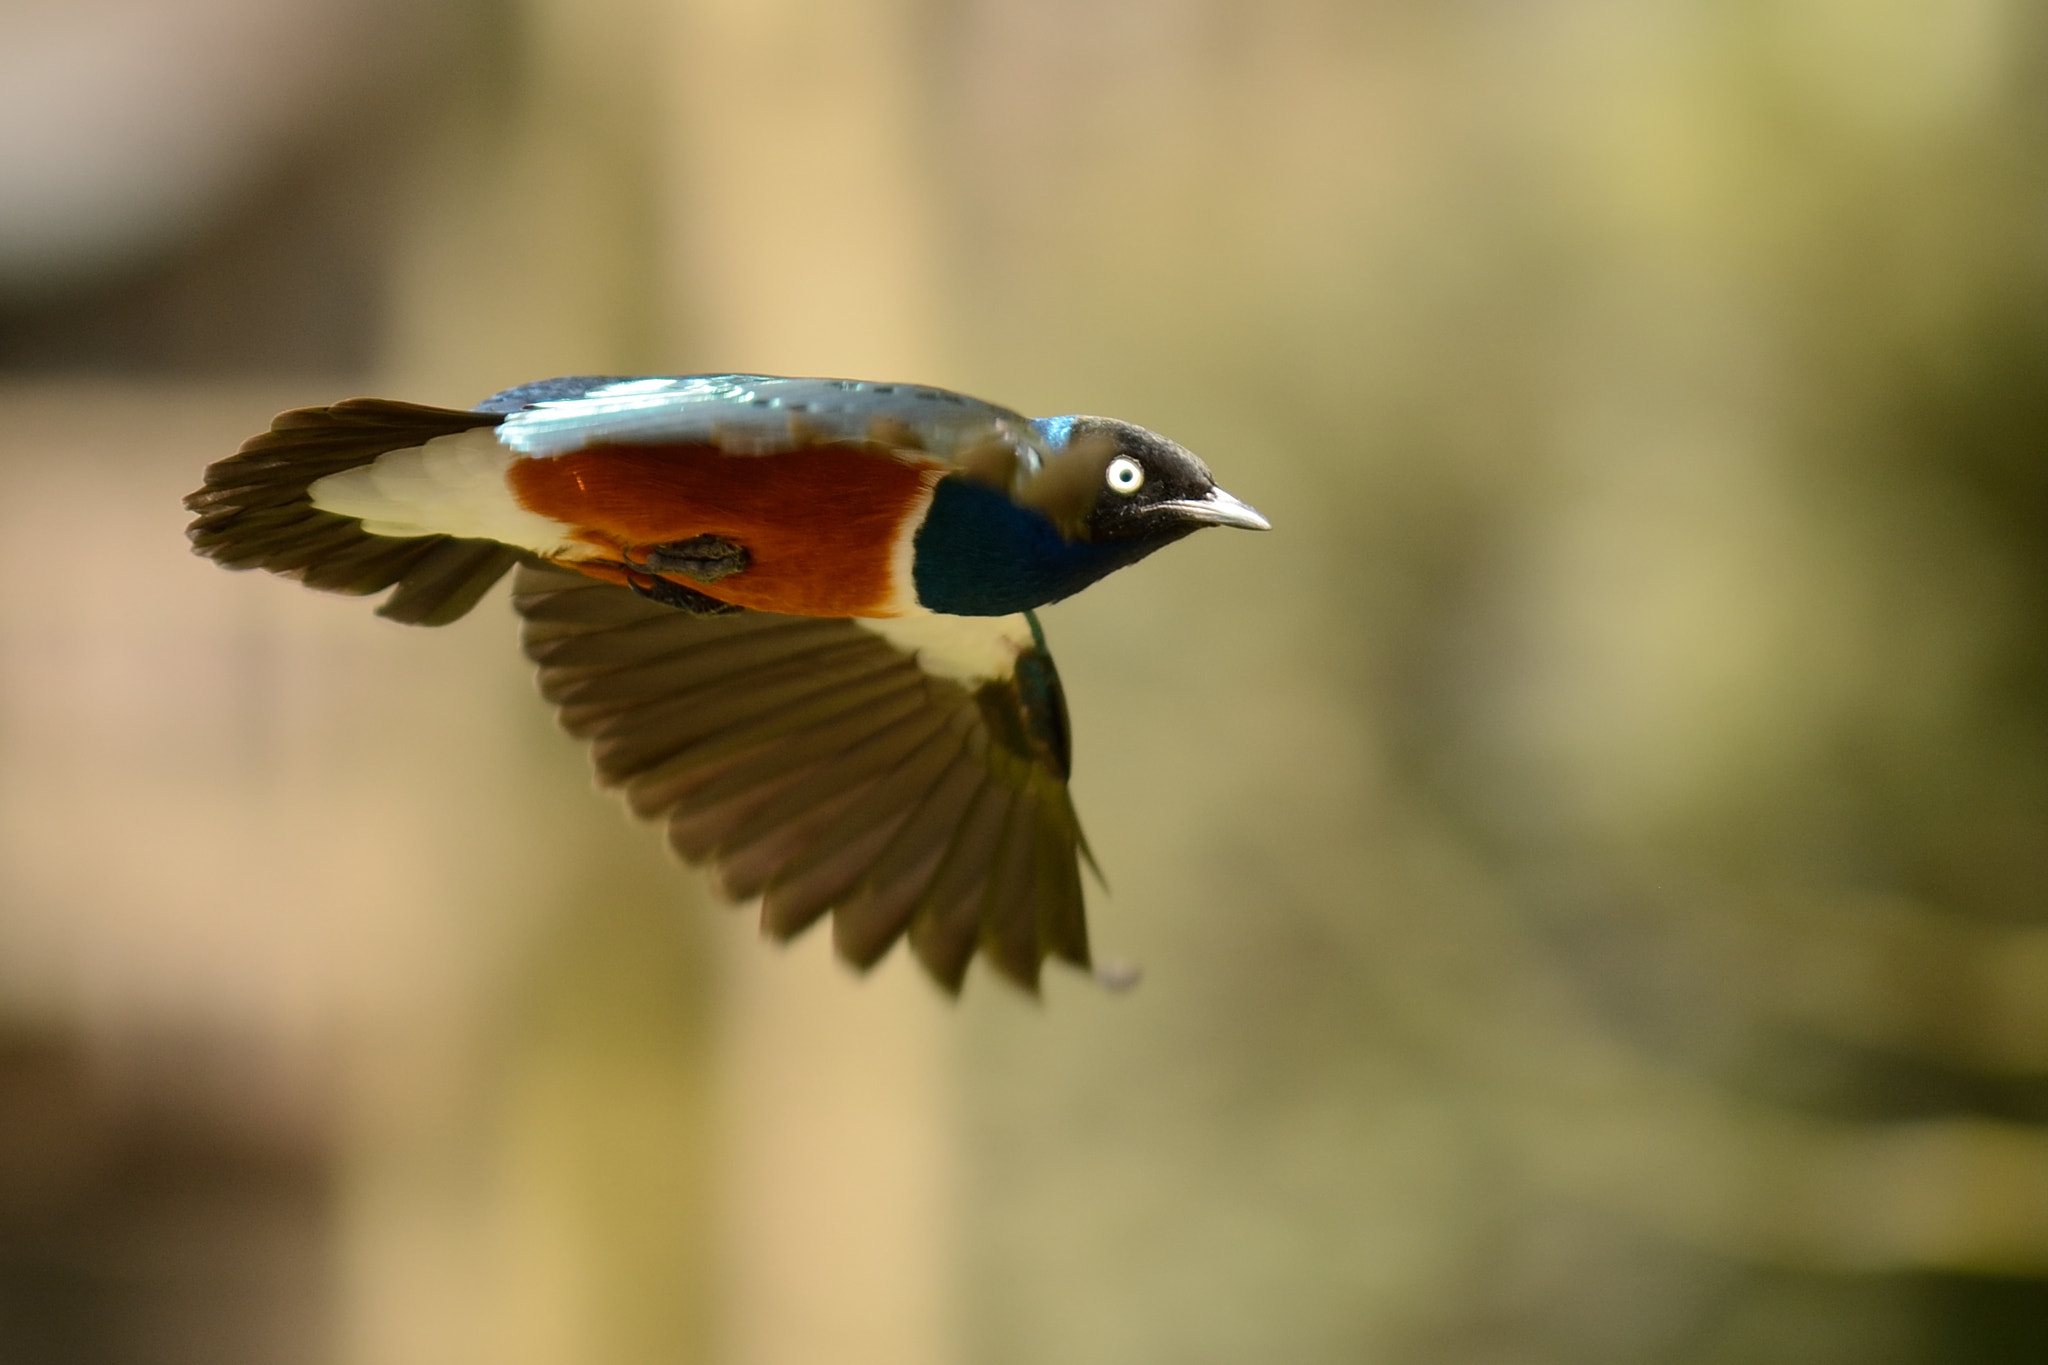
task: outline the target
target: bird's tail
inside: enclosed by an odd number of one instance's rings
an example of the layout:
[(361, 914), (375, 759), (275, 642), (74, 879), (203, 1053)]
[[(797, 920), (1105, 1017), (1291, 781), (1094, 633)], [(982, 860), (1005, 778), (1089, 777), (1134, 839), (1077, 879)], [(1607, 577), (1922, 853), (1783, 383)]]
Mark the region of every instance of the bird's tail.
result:
[(438, 535), (395, 537), (367, 533), (358, 519), (315, 508), (308, 489), (316, 480), (371, 462), (386, 452), (421, 445), (435, 437), (501, 422), (502, 414), (437, 408), (377, 399), (351, 399), (330, 406), (292, 410), (278, 415), (268, 431), (252, 438), (235, 454), (208, 467), (203, 487), (184, 500), (196, 515), (187, 532), (197, 552), (233, 569), (264, 568), (326, 591), (362, 595), (397, 586), (378, 610), (379, 615), (410, 624), (441, 625), (462, 617), (507, 570), (529, 555), (497, 541)]

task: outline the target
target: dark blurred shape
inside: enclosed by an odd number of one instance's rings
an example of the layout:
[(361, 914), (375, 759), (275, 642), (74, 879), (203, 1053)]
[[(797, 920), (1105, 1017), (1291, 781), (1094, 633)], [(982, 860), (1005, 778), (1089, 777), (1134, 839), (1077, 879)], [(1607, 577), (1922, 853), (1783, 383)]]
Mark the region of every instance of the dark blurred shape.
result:
[(384, 102), (432, 50), (429, 33), (446, 3), (372, 0), (71, 0), (70, 4), (10, 6), (7, 42), (0, 46), (0, 279), (11, 288), (41, 288), (110, 271), (201, 225), (257, 176), (352, 104)]
[(371, 364), (380, 319), (382, 247), (393, 168), (390, 159), (346, 144), (272, 168), (233, 207), (193, 236), (107, 274), (89, 274), (54, 290), (0, 296), (0, 371), (193, 376), (362, 373)]
[(327, 1359), (334, 1286), (332, 1152), (301, 1105), (252, 1083), (252, 1059), (200, 1041), (120, 1056), (54, 1033), (12, 1028), (0, 1033), (0, 1360), (37, 1365), (275, 1365)]
[(2014, 1279), (1973, 1276), (1930, 1277), (1925, 1290), (1938, 1336), (1949, 1354), (1936, 1358), (1976, 1365), (2034, 1365), (2048, 1359), (2048, 1284), (2038, 1279)]
[(361, 373), (375, 358), (391, 219), (422, 131), (450, 99), (505, 75), (489, 33), (504, 26), (495, 0), (97, 0), (22, 19), (0, 56), (0, 113), (13, 112), (0, 136), (0, 371), (199, 377)]

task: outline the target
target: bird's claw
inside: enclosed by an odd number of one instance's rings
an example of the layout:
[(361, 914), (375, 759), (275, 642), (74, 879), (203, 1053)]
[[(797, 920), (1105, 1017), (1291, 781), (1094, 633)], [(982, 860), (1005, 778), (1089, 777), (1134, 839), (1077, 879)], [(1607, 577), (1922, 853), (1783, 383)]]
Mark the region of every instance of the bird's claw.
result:
[(627, 587), (640, 596), (693, 615), (706, 616), (727, 614), (743, 610), (740, 606), (719, 600), (667, 579), (629, 571), (626, 577)]
[(717, 535), (700, 535), (688, 539), (653, 545), (645, 549), (644, 566), (649, 572), (664, 575), (680, 575), (701, 583), (712, 583), (747, 569), (751, 558), (743, 545)]

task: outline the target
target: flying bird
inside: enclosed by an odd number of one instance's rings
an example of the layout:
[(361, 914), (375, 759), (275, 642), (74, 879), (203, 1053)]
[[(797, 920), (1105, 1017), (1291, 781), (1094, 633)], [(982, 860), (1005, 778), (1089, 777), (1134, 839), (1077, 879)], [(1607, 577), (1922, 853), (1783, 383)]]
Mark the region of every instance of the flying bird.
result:
[(636, 378), (580, 375), (510, 388), (468, 411), (365, 398), (287, 412), (207, 473), (187, 502), (195, 551), (233, 569), (263, 568), (341, 594), (389, 592), (379, 615), (432, 626), (460, 618), (510, 569), (524, 647), (564, 728), (590, 742), (596, 773), (642, 816), (663, 821), (678, 854), (712, 866), (734, 900), (760, 897), (764, 932), (788, 939), (830, 912), (838, 953), (865, 969), (902, 937), (941, 986), (956, 993), (977, 950), (1004, 976), (1034, 991), (1047, 956), (1090, 966), (1079, 861), (1090, 856), (1067, 787), (1072, 760), (1064, 694), (1035, 612), (1205, 526), (1269, 527), (1185, 448), (1129, 422), (1083, 415), (1035, 419), (956, 393), (923, 385), (727, 374)]

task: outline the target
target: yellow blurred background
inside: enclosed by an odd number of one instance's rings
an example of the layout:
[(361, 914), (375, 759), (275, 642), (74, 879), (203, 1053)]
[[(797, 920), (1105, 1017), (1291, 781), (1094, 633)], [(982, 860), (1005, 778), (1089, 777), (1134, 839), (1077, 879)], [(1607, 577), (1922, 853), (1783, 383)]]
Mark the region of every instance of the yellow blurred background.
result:
[[(1216, 1365), (1924, 1365), (2048, 1361), (2048, 15), (2017, 0), (1089, 0), (23, 0), (0, 10), (0, 1361), (73, 1363)], [(457, 406), (556, 372), (837, 374), (947, 384), (1032, 413), (1114, 413), (1187, 443), (1278, 529), (1200, 537), (1045, 613), (1075, 715), (1078, 802), (1113, 889), (1092, 903), (1097, 951), (1145, 968), (1129, 996), (1059, 974), (1039, 1004), (978, 975), (952, 1006), (897, 956), (862, 981), (816, 935), (777, 951), (602, 795), (531, 691), (503, 594), (439, 632), (188, 555), (178, 498), (278, 408), (365, 393)]]

